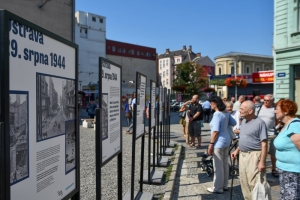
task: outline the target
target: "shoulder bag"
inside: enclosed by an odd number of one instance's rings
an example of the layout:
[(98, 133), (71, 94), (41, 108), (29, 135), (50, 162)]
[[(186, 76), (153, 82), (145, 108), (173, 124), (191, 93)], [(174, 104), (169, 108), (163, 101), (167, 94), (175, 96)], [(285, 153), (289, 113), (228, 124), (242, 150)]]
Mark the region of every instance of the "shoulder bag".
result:
[(186, 117), (186, 109), (185, 111), (179, 112), (179, 117), (184, 118)]

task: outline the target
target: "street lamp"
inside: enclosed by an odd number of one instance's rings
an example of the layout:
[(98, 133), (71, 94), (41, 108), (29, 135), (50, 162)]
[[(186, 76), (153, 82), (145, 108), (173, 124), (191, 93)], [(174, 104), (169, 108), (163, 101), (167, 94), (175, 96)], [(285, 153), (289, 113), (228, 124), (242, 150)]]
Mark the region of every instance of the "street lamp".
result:
[(210, 88), (210, 79), (211, 75), (209, 74), (207, 74), (208, 80), (208, 88)]
[[(235, 79), (237, 76), (237, 61), (239, 57), (238, 55), (237, 57), (235, 57), (234, 63), (234, 67)], [(235, 99), (237, 102), (237, 85), (235, 85)]]

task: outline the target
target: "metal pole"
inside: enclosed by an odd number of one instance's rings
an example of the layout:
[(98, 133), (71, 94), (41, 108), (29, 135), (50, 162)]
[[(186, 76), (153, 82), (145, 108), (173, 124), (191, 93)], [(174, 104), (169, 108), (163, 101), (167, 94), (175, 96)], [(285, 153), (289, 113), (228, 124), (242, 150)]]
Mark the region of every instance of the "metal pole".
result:
[[(149, 116), (148, 121), (148, 181), (149, 185), (151, 183), (150, 176), (150, 167), (151, 157), (150, 159), (151, 155), (151, 103), (149, 103), (148, 110), (149, 115), (147, 116)], [(155, 144), (155, 140), (154, 139), (153, 145)], [(153, 153), (153, 157), (155, 157), (154, 155)], [(142, 182), (142, 178), (141, 181), (139, 182)]]
[(134, 103), (133, 110), (134, 108), (133, 113), (133, 126), (132, 143), (132, 161), (131, 166), (132, 164), (131, 169), (131, 192), (130, 199), (133, 200), (135, 199), (134, 194), (134, 181), (135, 165), (135, 158), (136, 142), (136, 117), (137, 111), (136, 113), (137, 105), (135, 104)]
[[(140, 191), (138, 192), (142, 193), (143, 191), (143, 177), (144, 161), (144, 155), (145, 139), (145, 134), (143, 134), (141, 141), (141, 156), (140, 171)], [(148, 165), (150, 166), (150, 161)], [(150, 182), (150, 178), (148, 181)]]

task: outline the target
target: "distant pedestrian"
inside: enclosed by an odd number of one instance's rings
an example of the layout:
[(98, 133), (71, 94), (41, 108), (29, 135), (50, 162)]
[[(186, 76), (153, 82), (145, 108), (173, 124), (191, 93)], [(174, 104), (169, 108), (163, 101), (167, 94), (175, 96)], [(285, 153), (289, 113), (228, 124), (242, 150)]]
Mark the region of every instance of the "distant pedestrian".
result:
[(202, 104), (204, 119), (203, 118), (204, 122), (205, 123), (209, 123), (210, 116), (211, 110), (210, 102), (209, 102), (207, 98), (206, 101)]
[(213, 164), (214, 172), (213, 187), (206, 189), (212, 193), (221, 193), (228, 190), (228, 183), (229, 173), (228, 156), (229, 148), (231, 141), (231, 137), (228, 131), (229, 126), (233, 126), (237, 123), (228, 111), (227, 113), (226, 107), (221, 98), (217, 96), (209, 98), (211, 107), (215, 112), (210, 123), (211, 132), (211, 136), (210, 143), (208, 147), (208, 155), (213, 155)]
[[(263, 182), (263, 184), (267, 185), (265, 172), (266, 168), (267, 144), (268, 135), (267, 132), (267, 126), (263, 120), (255, 116), (255, 104), (251, 101), (246, 101), (242, 103), (240, 109), (240, 113), (243, 118), (242, 123), (240, 129), (241, 132), (239, 142), (239, 147), (231, 154), (231, 158), (235, 159), (239, 153), (239, 177), (243, 195), (245, 200), (253, 200), (253, 190), (256, 184), (259, 180), (259, 175)], [(268, 199), (271, 199), (270, 195)]]
[(241, 105), (245, 100), (246, 99), (244, 95), (240, 95), (238, 99), (239, 100), (235, 102), (233, 108), (234, 111), (240, 110), (239, 109)]
[(235, 97), (231, 97), (231, 102), (234, 104), (236, 102)]
[[(183, 132), (184, 136), (186, 139), (186, 144), (189, 144), (190, 140), (189, 127), (188, 129), (189, 125), (189, 103), (190, 105), (189, 101), (186, 101), (182, 106), (179, 111), (180, 112), (186, 111), (186, 115), (185, 118), (180, 119), (181, 122), (183, 126)], [(184, 126), (183, 124), (183, 120), (185, 121)]]
[(255, 96), (254, 99), (254, 103), (256, 107), (257, 108), (261, 106), (262, 105), (261, 101), (260, 96)]
[(95, 100), (91, 100), (89, 104), (87, 106), (88, 110), (88, 114), (90, 118), (94, 118), (95, 114), (95, 110), (97, 107), (97, 106), (94, 101)]
[(134, 109), (133, 111), (134, 106), (136, 103), (136, 93), (135, 91), (132, 95), (132, 99), (130, 107), (132, 111), (132, 122), (128, 128), (128, 131), (127, 129), (126, 134), (132, 134), (131, 130), (133, 129), (133, 124), (134, 126), (133, 121), (134, 116), (135, 118), (134, 113)]
[(275, 114), (277, 119), (285, 124), (281, 131), (273, 142), (276, 148), (276, 156), (277, 160), (276, 164), (279, 170), (280, 192), (282, 200), (300, 200), (300, 119), (295, 116), (298, 110), (297, 105), (295, 102), (287, 99), (278, 101), (276, 104)]
[(129, 126), (132, 118), (132, 114), (130, 108), (129, 109), (130, 105), (128, 104), (128, 100), (126, 98), (124, 105), (124, 110), (127, 123), (128, 127)]
[[(189, 101), (190, 103), (188, 115), (189, 115), (189, 133), (191, 136), (191, 143), (190, 147), (195, 147), (195, 138), (197, 138), (198, 142), (197, 150), (201, 148), (201, 121), (203, 117), (202, 108), (198, 101), (198, 95), (193, 95), (192, 100)], [(202, 113), (202, 117), (201, 115)]]

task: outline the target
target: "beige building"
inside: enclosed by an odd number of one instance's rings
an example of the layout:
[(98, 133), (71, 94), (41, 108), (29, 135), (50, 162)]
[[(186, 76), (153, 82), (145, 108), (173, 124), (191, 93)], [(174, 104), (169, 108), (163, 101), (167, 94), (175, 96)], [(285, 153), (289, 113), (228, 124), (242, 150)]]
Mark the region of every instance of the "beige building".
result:
[(74, 41), (74, 24), (75, 4), (75, 0), (57, 0), (53, 1), (49, 0), (0, 0), (0, 9), (4, 9), (9, 11), (29, 21), (50, 31), (70, 41)]
[(253, 54), (242, 53), (236, 52), (231, 52), (215, 57), (216, 68), (215, 69), (215, 75), (219, 75), (230, 74), (234, 75), (235, 73), (235, 62), (236, 64), (236, 74), (253, 73), (253, 72), (264, 71), (273, 70), (273, 58), (272, 56), (268, 56)]
[[(227, 75), (235, 76), (235, 74), (238, 76), (243, 76), (247, 80), (248, 84), (247, 88), (243, 89), (244, 90), (239, 89), (238, 94), (252, 94), (256, 89), (258, 85), (253, 86), (251, 85), (252, 77), (252, 73), (263, 71), (273, 70), (273, 56), (269, 56), (254, 54), (243, 53), (237, 52), (230, 52), (225, 54), (215, 57), (215, 70), (216, 80), (218, 75)], [(226, 97), (233, 96), (232, 93), (227, 90), (232, 89), (225, 86), (225, 76), (220, 79), (224, 79), (224, 81), (217, 81), (219, 82), (223, 82), (223, 84), (214, 85), (215, 80), (210, 81), (217, 91), (217, 95), (221, 97)], [(259, 85), (262, 92), (260, 93), (266, 93), (263, 91), (269, 91), (266, 84)]]

